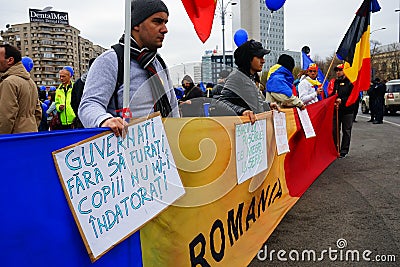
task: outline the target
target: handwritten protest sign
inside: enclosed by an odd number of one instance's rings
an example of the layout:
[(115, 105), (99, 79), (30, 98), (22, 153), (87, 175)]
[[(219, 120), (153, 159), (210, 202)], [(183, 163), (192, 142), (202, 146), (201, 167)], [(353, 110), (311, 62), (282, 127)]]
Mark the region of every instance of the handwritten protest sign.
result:
[(140, 120), (128, 127), (127, 135), (124, 139), (115, 137), (113, 133), (108, 132), (52, 153), (64, 191), (70, 207), (92, 261), (96, 260), (118, 243), (126, 238), (184, 194), (185, 192), (175, 165), (165, 133), (161, 118), (159, 116), (146, 120)]
[(315, 137), (316, 136), (313, 125), (312, 125), (307, 109), (301, 110), (298, 107), (297, 109), (302, 127), (306, 137), (307, 138)]
[(290, 152), (287, 135), (286, 122), (286, 115), (284, 112), (280, 112), (273, 110), (273, 121), (274, 125), (275, 137), (277, 148), (277, 154), (280, 155), (287, 152)]
[(252, 125), (249, 123), (237, 124), (235, 129), (236, 145), (236, 169), (237, 173), (238, 185), (257, 174), (267, 169), (268, 163), (267, 165), (266, 132), (266, 119), (262, 120), (258, 120)]

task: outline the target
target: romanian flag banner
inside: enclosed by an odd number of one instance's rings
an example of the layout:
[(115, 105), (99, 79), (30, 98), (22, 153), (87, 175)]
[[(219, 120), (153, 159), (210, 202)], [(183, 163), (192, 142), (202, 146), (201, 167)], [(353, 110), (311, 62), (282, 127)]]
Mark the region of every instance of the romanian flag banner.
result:
[(181, 0), (189, 17), (191, 21), (200, 40), (204, 43), (209, 37), (211, 32), (217, 0)]
[(52, 159), (52, 152), (103, 133), (105, 129), (85, 129), (0, 136), (0, 159), (3, 177), (3, 185), (0, 189), (0, 208), (10, 216), (5, 216), (0, 231), (1, 238), (2, 266), (78, 266), (83, 267), (120, 266), (247, 266), (285, 215), (320, 174), (338, 157), (332, 137), (332, 126), (335, 98), (331, 97), (306, 107), (316, 134), (314, 138), (306, 138), (295, 109), (285, 109), (287, 134), (290, 152), (277, 156), (272, 112), (258, 114), (258, 119), (266, 121), (263, 131), (266, 135), (267, 169), (241, 184), (237, 184), (235, 140), (235, 125), (248, 122), (243, 117), (165, 118), (163, 124), (167, 139), (186, 194), (133, 234), (114, 247), (95, 262), (91, 262), (66, 199)]
[(355, 17), (344, 37), (336, 53), (339, 59), (345, 60), (344, 67), (344, 72), (353, 85), (354, 88), (346, 104), (348, 106), (353, 104), (358, 98), (359, 92), (362, 91), (368, 90), (370, 83), (370, 17), (371, 11), (376, 12), (380, 10), (380, 7), (377, 0), (364, 0), (357, 12)]

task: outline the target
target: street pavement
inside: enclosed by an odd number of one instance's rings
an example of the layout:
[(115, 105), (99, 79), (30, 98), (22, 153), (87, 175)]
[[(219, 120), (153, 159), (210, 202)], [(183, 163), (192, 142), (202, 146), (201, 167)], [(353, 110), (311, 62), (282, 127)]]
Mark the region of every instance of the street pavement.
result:
[(383, 124), (374, 125), (368, 121), (369, 115), (358, 115), (358, 122), (353, 124), (352, 137), (350, 151), (346, 158), (336, 160), (321, 174), (284, 218), (263, 246), (261, 251), (250, 264), (251, 267), (268, 266), (400, 266), (400, 124), (393, 122), (393, 117), (385, 117)]

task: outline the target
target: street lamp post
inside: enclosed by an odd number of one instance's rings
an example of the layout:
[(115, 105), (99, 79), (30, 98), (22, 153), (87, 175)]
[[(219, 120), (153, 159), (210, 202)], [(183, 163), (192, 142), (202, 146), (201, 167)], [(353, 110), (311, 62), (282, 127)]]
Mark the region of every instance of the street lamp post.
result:
[(370, 34), (371, 34), (377, 31), (381, 30), (385, 30), (387, 28), (383, 27), (382, 28), (376, 29), (371, 31)]
[(232, 0), (229, 0), (227, 4), (225, 6), (223, 0), (221, 0), (219, 8), (221, 17), (222, 33), (222, 38), (223, 56), (223, 64), (224, 64), (223, 68), (225, 68), (226, 63), (225, 50), (225, 17), (227, 8), (231, 3), (231, 5), (235, 5), (237, 4), (236, 2), (232, 2)]
[(394, 11), (399, 13), (399, 44), (400, 42), (400, 9), (397, 9)]
[[(372, 35), (372, 33), (373, 33), (380, 30), (384, 30), (387, 28), (385, 27), (381, 27), (381, 28), (373, 30), (370, 32), (370, 35)], [(376, 41), (377, 42), (374, 42), (373, 54), (374, 52), (375, 54), (375, 49), (377, 44), (381, 45), (380, 44), (380, 43)]]

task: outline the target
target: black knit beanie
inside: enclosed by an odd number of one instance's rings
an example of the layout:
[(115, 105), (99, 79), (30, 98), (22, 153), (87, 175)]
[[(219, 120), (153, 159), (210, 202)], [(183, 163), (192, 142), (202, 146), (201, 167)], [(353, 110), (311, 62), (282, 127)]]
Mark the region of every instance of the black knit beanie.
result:
[(295, 64), (295, 62), (293, 58), (289, 55), (285, 54), (281, 54), (279, 58), (277, 63), (288, 69), (288, 70), (292, 72), (294, 68)]
[(168, 9), (164, 2), (160, 0), (132, 0), (131, 5), (131, 25), (132, 29), (133, 27), (138, 25), (146, 19), (156, 13), (160, 12), (164, 12), (168, 14), (169, 15)]

